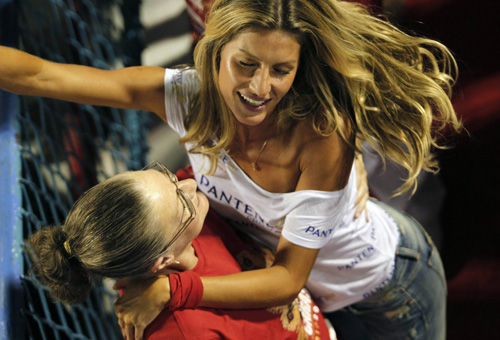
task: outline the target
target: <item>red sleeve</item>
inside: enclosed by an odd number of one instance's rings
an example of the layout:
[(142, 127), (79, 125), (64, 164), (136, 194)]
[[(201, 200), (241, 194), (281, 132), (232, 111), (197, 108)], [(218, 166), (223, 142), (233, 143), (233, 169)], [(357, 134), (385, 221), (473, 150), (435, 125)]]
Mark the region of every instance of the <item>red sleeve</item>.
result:
[(202, 299), (203, 293), (203, 285), (199, 274), (194, 271), (196, 270), (183, 271), (185, 272), (172, 273), (168, 275), (170, 283), (171, 298), (167, 305), (167, 309), (173, 311), (180, 309), (194, 309), (198, 307)]

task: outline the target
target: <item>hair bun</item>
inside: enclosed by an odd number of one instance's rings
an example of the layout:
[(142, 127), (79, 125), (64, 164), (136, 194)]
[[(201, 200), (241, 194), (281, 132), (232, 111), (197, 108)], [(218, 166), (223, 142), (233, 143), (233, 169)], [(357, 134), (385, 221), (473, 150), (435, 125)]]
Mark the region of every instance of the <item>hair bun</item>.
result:
[(32, 272), (42, 284), (46, 285), (50, 292), (51, 297), (59, 301), (71, 304), (83, 302), (87, 298), (92, 286), (90, 275), (82, 263), (72, 254), (67, 241), (67, 235), (60, 226), (42, 229), (27, 240), (27, 244), (31, 247), (26, 247), (32, 264)]

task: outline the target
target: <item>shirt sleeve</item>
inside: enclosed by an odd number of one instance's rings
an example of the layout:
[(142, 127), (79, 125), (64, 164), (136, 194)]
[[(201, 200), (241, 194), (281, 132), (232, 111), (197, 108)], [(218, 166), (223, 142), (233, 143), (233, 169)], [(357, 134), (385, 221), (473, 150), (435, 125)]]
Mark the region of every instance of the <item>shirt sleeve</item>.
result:
[(321, 248), (329, 241), (336, 229), (343, 227), (350, 218), (352, 220), (354, 213), (354, 203), (356, 192), (356, 177), (353, 165), (347, 186), (343, 189), (335, 192), (311, 191), (304, 192), (302, 201), (286, 216), (283, 228), (282, 235), (286, 239), (294, 244), (308, 248), (315, 249)]
[(165, 93), (165, 103), (166, 115), (169, 126), (181, 136), (184, 136), (186, 132), (184, 125), (184, 120), (188, 114), (193, 101), (193, 99), (199, 90), (199, 83), (197, 71), (193, 69), (166, 69), (164, 81)]

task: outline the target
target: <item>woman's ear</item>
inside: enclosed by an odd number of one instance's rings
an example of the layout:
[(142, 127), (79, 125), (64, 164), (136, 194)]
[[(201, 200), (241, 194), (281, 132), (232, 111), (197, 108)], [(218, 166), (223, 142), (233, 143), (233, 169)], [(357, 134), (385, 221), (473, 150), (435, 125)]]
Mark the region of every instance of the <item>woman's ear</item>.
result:
[(162, 256), (157, 259), (153, 264), (151, 268), (152, 273), (156, 274), (159, 271), (164, 269), (173, 264), (177, 262), (178, 261), (174, 261), (174, 256), (170, 255), (166, 255), (168, 256)]

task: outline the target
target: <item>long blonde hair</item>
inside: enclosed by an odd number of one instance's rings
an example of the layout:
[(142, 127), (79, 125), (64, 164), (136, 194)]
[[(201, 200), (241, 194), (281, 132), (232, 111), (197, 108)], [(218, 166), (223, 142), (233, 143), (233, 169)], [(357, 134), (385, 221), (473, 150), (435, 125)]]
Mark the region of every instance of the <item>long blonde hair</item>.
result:
[(460, 125), (450, 101), (451, 89), (458, 72), (454, 58), (446, 47), (433, 40), (407, 35), (385, 20), (372, 16), (362, 5), (336, 0), (215, 0), (209, 13), (205, 34), (194, 51), (195, 65), (201, 80), (200, 91), (185, 122), (188, 134), (180, 141), (195, 143), (190, 152), (207, 155), (211, 162), (211, 172), (215, 170), (219, 152), (230, 145), (235, 133), (234, 119), (219, 90), (218, 77), (221, 49), (243, 31), (259, 29), (283, 30), (295, 34), (301, 46), (300, 65), (291, 91), (282, 100), (276, 109), (278, 128), (289, 129), (302, 119), (308, 121), (317, 133), (324, 136), (337, 132), (348, 144), (350, 139), (338, 126), (339, 120), (346, 119), (359, 139), (367, 141), (377, 152), (408, 169), (408, 177), (397, 193), (416, 188), (416, 178), (421, 170), (437, 171), (438, 165), (433, 154), (434, 149), (442, 148), (440, 134), (446, 128), (459, 131)]

